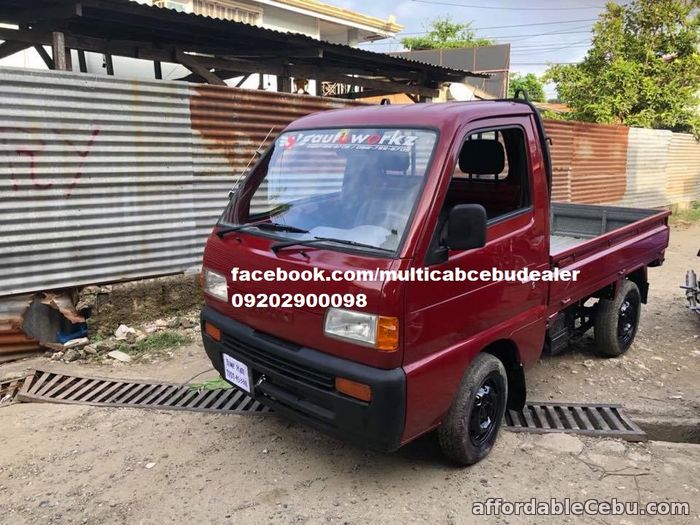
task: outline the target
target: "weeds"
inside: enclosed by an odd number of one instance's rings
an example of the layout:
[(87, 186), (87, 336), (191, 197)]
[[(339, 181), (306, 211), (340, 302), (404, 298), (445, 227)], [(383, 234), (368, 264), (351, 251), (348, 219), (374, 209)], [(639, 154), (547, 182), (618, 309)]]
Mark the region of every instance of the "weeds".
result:
[(218, 378), (207, 380), (201, 383), (194, 383), (188, 386), (192, 390), (217, 390), (221, 389), (224, 390), (229, 389), (234, 387), (222, 378), (218, 376)]
[(692, 206), (691, 208), (683, 210), (673, 213), (670, 219), (672, 223), (687, 222), (695, 222), (700, 221), (700, 203), (696, 202)]
[(128, 354), (135, 358), (139, 358), (144, 356), (155, 357), (165, 354), (167, 350), (185, 345), (192, 342), (191, 337), (171, 331), (163, 331), (150, 334), (143, 339), (132, 344), (125, 343), (120, 346), (119, 350)]

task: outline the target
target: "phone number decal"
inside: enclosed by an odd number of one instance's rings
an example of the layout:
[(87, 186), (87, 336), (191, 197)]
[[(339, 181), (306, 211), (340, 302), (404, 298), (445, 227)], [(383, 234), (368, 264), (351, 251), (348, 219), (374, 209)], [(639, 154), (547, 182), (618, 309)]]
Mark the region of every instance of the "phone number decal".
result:
[(318, 307), (324, 308), (333, 307), (340, 308), (367, 307), (367, 296), (364, 294), (305, 294), (300, 293), (294, 294), (287, 293), (283, 294), (258, 294), (248, 293), (246, 294), (233, 294), (231, 298), (231, 305), (236, 308), (265, 308), (269, 307), (278, 308), (296, 308), (309, 307), (313, 308)]

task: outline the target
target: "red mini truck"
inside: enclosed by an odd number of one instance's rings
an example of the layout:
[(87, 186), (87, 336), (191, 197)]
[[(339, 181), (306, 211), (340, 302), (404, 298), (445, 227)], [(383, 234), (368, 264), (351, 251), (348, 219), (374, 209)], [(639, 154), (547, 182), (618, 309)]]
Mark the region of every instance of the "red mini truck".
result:
[[(203, 259), (205, 303), (201, 316), (204, 347), (214, 366), (226, 379), (283, 415), (362, 446), (391, 451), (436, 428), (445, 456), (464, 466), (484, 458), (493, 446), (506, 408), (522, 409), (526, 398), (525, 369), (535, 364), (542, 353), (559, 353), (574, 338), (593, 328), (599, 353), (616, 357), (629, 349), (636, 334), (641, 306), (647, 299), (647, 268), (662, 264), (669, 237), (666, 211), (550, 203), (551, 171), (547, 138), (537, 111), (524, 100), (367, 107), (325, 112), (301, 118), (288, 126), (239, 185), (207, 243)], [(424, 275), (487, 274), (495, 269), (503, 273), (523, 271), (550, 277), (530, 280), (424, 279)], [(329, 276), (376, 275), (378, 279), (323, 279)], [(551, 280), (553, 273), (570, 279)], [(385, 277), (400, 274), (413, 279)]]

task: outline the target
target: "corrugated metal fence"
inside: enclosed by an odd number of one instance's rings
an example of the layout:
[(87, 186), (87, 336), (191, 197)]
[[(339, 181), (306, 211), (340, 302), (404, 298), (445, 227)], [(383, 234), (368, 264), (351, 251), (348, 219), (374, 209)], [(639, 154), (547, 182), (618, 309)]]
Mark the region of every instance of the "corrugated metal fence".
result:
[(351, 102), (302, 96), (165, 82), (147, 82), (71, 73), (0, 68), (0, 193), (2, 197), (0, 251), (0, 295), (124, 280), (181, 272), (199, 263), (204, 241), (226, 202), (228, 192), (257, 149), (295, 118), (317, 111), (348, 106)]
[[(0, 68), (0, 193), (3, 202), (0, 211), (0, 296), (87, 284), (94, 284), (181, 272), (199, 263), (204, 240), (225, 204), (229, 190), (256, 151), (294, 119), (313, 112), (355, 104), (339, 100), (170, 82), (147, 82), (63, 72)], [(554, 201), (658, 206), (700, 200), (700, 146), (692, 137), (671, 132), (553, 121), (545, 122), (553, 141)]]
[(667, 131), (552, 120), (545, 120), (545, 126), (552, 141), (553, 177), (553, 200), (561, 202), (571, 202), (595, 204), (615, 204), (640, 207), (660, 207), (692, 202), (700, 200), (700, 143), (691, 135)]

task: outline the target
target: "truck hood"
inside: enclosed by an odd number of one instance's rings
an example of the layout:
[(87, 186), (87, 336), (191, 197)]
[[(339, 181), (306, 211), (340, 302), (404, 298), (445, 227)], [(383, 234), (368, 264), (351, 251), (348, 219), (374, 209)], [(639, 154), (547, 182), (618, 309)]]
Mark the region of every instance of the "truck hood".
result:
[(205, 302), (211, 307), (235, 320), (271, 336), (343, 358), (381, 368), (393, 368), (401, 365), (404, 326), (400, 326), (400, 348), (395, 352), (381, 352), (375, 349), (327, 337), (322, 333), (326, 308), (318, 307), (289, 308), (277, 307), (234, 308), (230, 301), (230, 296), (237, 293), (270, 294), (364, 294), (367, 298), (367, 306), (355, 310), (402, 319), (403, 294), (404, 288), (401, 282), (316, 281), (304, 282), (279, 281), (251, 282), (232, 281), (231, 270), (235, 267), (240, 270), (304, 270), (323, 269), (328, 276), (335, 270), (394, 270), (400, 268), (405, 261), (340, 251), (319, 245), (292, 247), (280, 251), (276, 254), (269, 248), (278, 240), (237, 232), (220, 239), (215, 233), (209, 237), (204, 253), (203, 266), (226, 276), (229, 290), (229, 303), (205, 295)]

